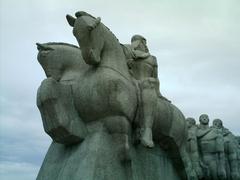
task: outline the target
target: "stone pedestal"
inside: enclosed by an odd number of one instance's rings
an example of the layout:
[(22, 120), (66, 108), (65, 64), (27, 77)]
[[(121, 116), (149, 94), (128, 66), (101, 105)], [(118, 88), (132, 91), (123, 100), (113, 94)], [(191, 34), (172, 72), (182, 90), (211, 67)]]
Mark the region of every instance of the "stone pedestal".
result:
[(81, 143), (74, 145), (65, 145), (53, 142), (48, 151), (38, 175), (37, 180), (64, 180), (68, 179), (73, 180), (179, 180), (179, 179), (171, 162), (166, 153), (157, 146), (152, 149), (148, 149), (140, 145), (133, 147), (130, 152), (131, 160), (129, 161), (123, 161), (119, 158), (118, 145), (117, 147), (118, 142), (110, 135), (103, 130), (97, 132), (93, 132)]
[(180, 179), (175, 170), (172, 164), (172, 162), (168, 156), (165, 151), (164, 151), (158, 146), (157, 146), (152, 149), (148, 149), (142, 146), (143, 145), (138, 145), (134, 150), (135, 152), (132, 159), (131, 167), (132, 172), (132, 176), (131, 180), (180, 180)]

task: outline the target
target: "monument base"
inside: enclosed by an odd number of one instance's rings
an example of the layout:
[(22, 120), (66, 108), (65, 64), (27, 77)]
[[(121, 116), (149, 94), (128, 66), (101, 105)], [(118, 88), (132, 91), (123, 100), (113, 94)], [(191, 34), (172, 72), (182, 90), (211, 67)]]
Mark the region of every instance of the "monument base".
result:
[(83, 142), (75, 145), (65, 145), (54, 142), (51, 145), (48, 151), (38, 175), (37, 180), (110, 180), (180, 180), (174, 168), (170, 159), (164, 151), (157, 146), (152, 149), (146, 148), (139, 144), (138, 146), (132, 147), (130, 152), (131, 160), (126, 161), (122, 161), (119, 157), (117, 142), (112, 138), (114, 137), (103, 131), (97, 131), (89, 134)]

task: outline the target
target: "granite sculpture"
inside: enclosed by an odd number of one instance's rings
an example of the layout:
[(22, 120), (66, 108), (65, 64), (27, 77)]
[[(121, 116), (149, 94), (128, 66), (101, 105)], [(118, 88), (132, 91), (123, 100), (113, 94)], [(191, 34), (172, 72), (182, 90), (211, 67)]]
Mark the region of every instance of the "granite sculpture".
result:
[[(38, 179), (48, 179), (52, 178), (63, 179), (72, 172), (71, 179), (111, 179), (113, 173), (117, 179), (161, 179), (162, 174), (145, 171), (146, 167), (139, 162), (146, 157), (149, 161), (147, 166), (157, 170), (164, 167), (152, 167), (157, 158), (150, 157), (151, 152), (162, 153), (167, 162), (166, 166), (170, 167), (171, 173), (164, 178), (179, 179), (197, 179), (196, 174), (192, 167), (186, 148), (187, 130), (185, 118), (181, 111), (168, 100), (162, 96), (159, 90), (159, 81), (157, 77), (157, 65), (156, 58), (150, 54), (147, 48), (145, 38), (139, 35), (133, 36), (131, 45), (122, 45), (112, 32), (101, 22), (101, 18), (96, 18), (85, 12), (77, 12), (74, 17), (67, 15), (67, 21), (73, 28), (73, 33), (80, 47), (64, 43), (51, 43), (37, 44), (39, 50), (38, 59), (48, 77), (40, 85), (37, 96), (37, 104), (41, 114), (44, 128), (46, 132), (53, 140), (38, 176)], [(75, 172), (68, 168), (68, 164), (72, 161), (74, 167)], [(95, 170), (96, 165), (101, 169)], [(139, 176), (142, 172), (145, 175)], [(98, 150), (94, 151), (90, 148)]]
[(187, 149), (190, 156), (190, 159), (192, 163), (194, 169), (197, 174), (198, 178), (198, 179), (202, 179), (204, 176), (203, 172), (205, 167), (204, 167), (200, 157), (199, 149), (198, 144), (198, 140), (197, 136), (198, 128), (196, 124), (196, 122), (194, 118), (188, 117), (186, 120), (188, 126), (188, 130)]
[(209, 118), (207, 114), (202, 114), (199, 119), (200, 124), (196, 124), (195, 118), (188, 118), (186, 119), (188, 126), (188, 147), (187, 149), (191, 159), (194, 168), (198, 176), (198, 179), (209, 180), (216, 180), (220, 179), (233, 180), (239, 180), (239, 156), (238, 154), (240, 149), (238, 144), (237, 137), (233, 135), (230, 131), (223, 126), (222, 120), (218, 119), (213, 119), (213, 125), (209, 128)]
[(227, 179), (232, 180), (238, 180), (240, 179), (238, 165), (238, 142), (236, 141), (236, 137), (227, 129), (223, 126), (223, 124), (222, 120), (218, 119), (214, 119), (216, 120), (213, 120), (213, 128), (215, 128), (221, 131), (222, 134), (224, 139), (224, 144), (225, 162), (225, 167), (226, 171)]
[(155, 56), (150, 55), (146, 42), (147, 42), (143, 36), (139, 35), (134, 35), (131, 39), (131, 45), (124, 45), (123, 48), (125, 55), (127, 59), (127, 63), (131, 74), (134, 78), (139, 87), (141, 96), (142, 104), (142, 113), (140, 129), (140, 139), (143, 145), (149, 147), (153, 147), (154, 145), (152, 137), (152, 128), (154, 119), (153, 115), (155, 111), (154, 107), (156, 107), (158, 98), (162, 98), (162, 100), (168, 100), (161, 95), (159, 88), (158, 70), (157, 61)]
[(237, 147), (237, 151), (238, 153), (237, 152), (238, 166), (238, 171), (240, 175), (240, 136), (236, 136), (236, 141), (238, 145)]
[(73, 28), (73, 34), (78, 42), (78, 46), (61, 42), (37, 43), (38, 52), (38, 60), (43, 68), (47, 78), (42, 81), (37, 93), (37, 105), (41, 114), (44, 130), (53, 139), (38, 175), (37, 180), (69, 180), (178, 180), (182, 179), (191, 180), (204, 179), (208, 180), (225, 179), (239, 179), (240, 148), (236, 137), (222, 126), (222, 122), (215, 120), (212, 127), (209, 127), (209, 118), (205, 113), (199, 117), (200, 124), (196, 126), (196, 121), (192, 118), (185, 119), (183, 113), (160, 93), (160, 82), (158, 78), (158, 67), (156, 57), (150, 54), (146, 39), (141, 35), (133, 35), (130, 44), (121, 44), (114, 34), (101, 22), (101, 18), (96, 18), (84, 11), (76, 12), (75, 17), (68, 15), (66, 16), (68, 24)]
[(226, 177), (225, 165), (224, 148), (224, 143), (222, 134), (217, 129), (211, 128), (209, 126), (209, 119), (208, 115), (204, 114), (202, 114), (199, 118), (200, 125), (198, 126), (197, 135), (199, 147), (199, 149), (203, 163), (208, 168), (205, 168), (205, 173), (204, 177), (208, 179), (225, 179)]

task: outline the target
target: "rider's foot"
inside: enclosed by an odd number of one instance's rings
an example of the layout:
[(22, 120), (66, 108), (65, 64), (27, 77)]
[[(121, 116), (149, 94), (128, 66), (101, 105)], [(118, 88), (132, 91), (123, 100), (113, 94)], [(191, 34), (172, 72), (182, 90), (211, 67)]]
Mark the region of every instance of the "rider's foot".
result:
[(154, 144), (152, 138), (152, 132), (151, 128), (144, 128), (142, 133), (141, 134), (141, 143), (146, 147), (153, 148), (154, 146)]

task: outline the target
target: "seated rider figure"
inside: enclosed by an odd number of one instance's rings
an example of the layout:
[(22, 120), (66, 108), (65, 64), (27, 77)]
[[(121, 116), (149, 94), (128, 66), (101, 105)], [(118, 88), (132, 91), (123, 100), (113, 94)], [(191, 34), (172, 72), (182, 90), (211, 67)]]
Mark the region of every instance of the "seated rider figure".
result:
[(158, 68), (157, 63), (156, 57), (151, 55), (150, 54), (146, 44), (146, 40), (143, 36), (139, 35), (134, 35), (131, 40), (131, 45), (124, 45), (124, 52), (126, 56), (127, 61), (130, 72), (134, 78), (138, 83), (141, 92), (142, 108), (142, 113), (143, 117), (141, 117), (140, 128), (141, 128), (140, 133), (140, 139), (142, 144), (147, 147), (154, 147), (152, 136), (152, 128), (154, 117), (154, 109), (157, 104), (157, 99), (160, 98), (169, 102), (171, 102), (162, 96), (159, 90)]

